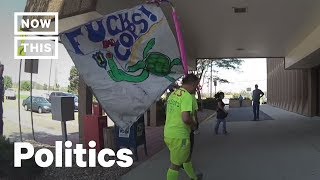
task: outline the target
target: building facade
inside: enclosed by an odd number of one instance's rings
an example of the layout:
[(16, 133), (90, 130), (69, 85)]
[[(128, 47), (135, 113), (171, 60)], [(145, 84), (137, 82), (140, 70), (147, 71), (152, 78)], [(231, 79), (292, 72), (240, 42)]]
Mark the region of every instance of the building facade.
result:
[[(307, 116), (320, 116), (320, 66), (315, 66), (310, 68), (296, 69), (285, 69), (285, 58), (267, 58), (267, 78), (268, 104), (276, 107)], [(320, 61), (320, 58), (317, 60)]]

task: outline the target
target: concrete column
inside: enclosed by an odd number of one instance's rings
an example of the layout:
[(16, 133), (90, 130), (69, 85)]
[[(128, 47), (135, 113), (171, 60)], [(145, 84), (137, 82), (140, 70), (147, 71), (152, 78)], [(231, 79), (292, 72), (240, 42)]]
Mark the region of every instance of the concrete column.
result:
[(316, 70), (314, 69), (309, 69), (308, 72), (308, 106), (308, 116), (315, 116), (317, 111), (317, 79), (317, 75), (318, 75)]
[(266, 102), (270, 105), (272, 105), (272, 91), (271, 93), (272, 85), (272, 79), (271, 81), (272, 75), (271, 67), (272, 63), (268, 61), (270, 61), (270, 59), (265, 60), (267, 61), (267, 86), (268, 98), (268, 102)]
[(280, 91), (281, 85), (280, 87), (281, 82), (281, 78), (280, 67), (280, 63), (278, 62), (276, 66), (276, 73), (278, 77), (274, 79), (275, 83), (276, 91), (276, 96), (275, 94), (276, 98), (275, 97), (276, 101), (276, 106), (279, 107), (281, 106), (280, 101), (281, 103), (281, 96)]
[(150, 108), (150, 126), (155, 127), (157, 126), (157, 106), (155, 102)]
[(291, 83), (290, 80), (290, 75), (289, 77), (290, 73), (289, 74), (288, 70), (285, 70), (284, 73), (284, 83), (285, 81), (284, 86), (283, 92), (285, 96), (285, 98), (284, 105), (285, 109), (289, 111), (290, 97), (289, 99), (290, 93), (290, 89), (289, 91), (290, 83)]
[(279, 88), (280, 82), (280, 80), (279, 75), (280, 77), (279, 65), (277, 62), (275, 68), (276, 69), (275, 74), (277, 74), (277, 80), (275, 76), (274, 78), (275, 90), (275, 94), (276, 106), (279, 107), (280, 107), (280, 98), (279, 94), (280, 96), (279, 92), (280, 93), (279, 89), (280, 87)]
[(290, 83), (291, 83), (289, 87), (290, 89), (290, 95), (289, 99), (290, 97), (289, 111), (293, 111), (294, 107), (295, 97), (296, 99), (295, 92), (296, 91), (295, 84), (296, 83), (295, 74), (296, 70), (292, 70), (291, 72), (290, 70)]
[(301, 71), (300, 69), (298, 78), (299, 84), (299, 92), (298, 97), (299, 95), (298, 100), (299, 98), (298, 103), (299, 103), (298, 106), (298, 112), (299, 114), (303, 114), (303, 107), (304, 89), (306, 87), (303, 87), (304, 73), (302, 69)]
[(317, 71), (318, 71), (318, 78), (317, 76), (318, 80), (318, 86), (317, 90), (318, 100), (317, 105), (318, 109), (317, 107), (318, 111), (317, 115), (320, 116), (320, 66)]
[(303, 74), (302, 87), (302, 104), (301, 104), (303, 108), (303, 110), (302, 114), (308, 116), (308, 102), (307, 104), (308, 100), (308, 72), (307, 70), (303, 70)]
[(79, 86), (78, 90), (79, 94), (79, 111), (78, 115), (79, 127), (79, 141), (80, 143), (84, 143), (84, 122), (83, 124), (84, 119), (87, 114), (92, 114), (92, 94), (89, 88), (85, 83), (81, 77), (80, 76), (79, 82)]
[(150, 114), (148, 109), (144, 114), (145, 124), (145, 126), (150, 126), (150, 115), (148, 114)]
[(298, 112), (299, 108), (299, 102), (301, 101), (300, 90), (300, 86), (299, 77), (300, 71), (296, 71), (295, 74), (295, 86), (294, 88), (296, 89), (295, 94), (295, 101), (294, 105), (293, 112)]
[(281, 73), (280, 77), (281, 81), (280, 84), (281, 90), (280, 88), (281, 103), (280, 108), (285, 109), (285, 100), (286, 102), (285, 89), (284, 91), (286, 82), (285, 79), (285, 74), (284, 67), (281, 63), (280, 68), (281, 66), (280, 73)]
[(318, 116), (320, 116), (320, 66), (318, 69), (318, 89), (317, 90), (318, 100), (317, 104), (318, 108)]

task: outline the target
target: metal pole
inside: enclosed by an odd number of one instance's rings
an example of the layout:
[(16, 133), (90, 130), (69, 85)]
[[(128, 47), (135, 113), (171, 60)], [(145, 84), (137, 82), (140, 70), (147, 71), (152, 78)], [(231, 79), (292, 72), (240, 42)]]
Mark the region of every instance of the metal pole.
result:
[(63, 142), (66, 142), (67, 140), (67, 132), (66, 121), (61, 121), (61, 125), (63, 140)]
[(211, 63), (211, 72), (210, 85), (210, 97), (212, 97), (212, 84), (213, 80), (212, 75), (212, 60)]
[(50, 67), (49, 77), (48, 90), (48, 94), (50, 90), (51, 76), (51, 72), (52, 64), (52, 60), (51, 58)]
[(18, 117), (19, 123), (20, 139), (21, 143), (22, 141), (22, 137), (21, 122), (21, 118), (20, 105), (21, 107), (20, 100), (20, 91), (21, 85), (20, 87), (21, 77), (21, 73), (22, 59), (20, 59), (19, 75), (18, 90)]
[(215, 95), (216, 93), (216, 85), (215, 87)]
[(33, 70), (33, 59), (31, 59), (31, 84), (30, 88), (31, 87), (30, 91), (31, 105), (31, 119), (32, 129), (33, 139), (35, 140), (34, 130), (33, 119), (33, 105), (32, 98), (33, 100), (32, 93), (32, 88), (33, 88), (32, 84)]

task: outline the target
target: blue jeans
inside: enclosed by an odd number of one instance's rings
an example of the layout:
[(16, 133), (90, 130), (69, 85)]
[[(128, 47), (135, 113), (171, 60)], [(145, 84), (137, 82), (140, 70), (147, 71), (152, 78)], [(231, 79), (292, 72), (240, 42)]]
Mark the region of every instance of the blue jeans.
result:
[(259, 114), (260, 102), (253, 102), (253, 106), (254, 120), (260, 119), (259, 118)]
[(0, 105), (0, 136), (3, 136), (3, 103), (1, 100)]
[(226, 128), (226, 120), (224, 119), (217, 119), (217, 122), (215, 126), (215, 133), (218, 134), (219, 127), (221, 122), (223, 123), (223, 132), (226, 133), (227, 133)]

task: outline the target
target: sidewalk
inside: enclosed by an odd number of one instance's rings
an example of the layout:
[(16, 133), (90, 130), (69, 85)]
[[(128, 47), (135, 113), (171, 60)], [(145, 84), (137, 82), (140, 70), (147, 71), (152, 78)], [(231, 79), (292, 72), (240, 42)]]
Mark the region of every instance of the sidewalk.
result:
[[(165, 127), (161, 126), (163, 127), (146, 127), (146, 138), (147, 144), (148, 156), (145, 155), (143, 146), (139, 146), (138, 149), (138, 153), (139, 161), (134, 164), (134, 166), (138, 166), (139, 165), (146, 160), (159, 152), (165, 148), (165, 145), (163, 139), (164, 139), (163, 134), (163, 128)], [(212, 114), (215, 112), (213, 110), (209, 110), (205, 109), (199, 112), (198, 113), (198, 117), (200, 122), (204, 121), (204, 120)]]
[[(51, 166), (44, 171), (44, 173), (39, 176), (38, 179), (89, 179), (115, 179), (128, 172), (131, 168), (135, 168), (145, 161), (165, 148), (163, 140), (163, 127), (146, 127), (146, 133), (148, 152), (148, 156), (145, 155), (143, 146), (139, 146), (138, 151), (139, 161), (135, 162), (133, 166), (129, 168), (121, 168), (117, 165), (107, 169), (102, 167), (90, 168), (80, 168), (76, 167), (68, 168), (54, 168), (54, 165)], [(29, 116), (23, 116), (22, 120), (23, 120), (22, 126), (23, 138), (26, 142), (32, 143), (35, 147), (39, 148), (43, 148), (54, 149), (55, 141), (62, 140), (61, 131), (58, 125), (61, 123), (54, 121), (47, 118), (41, 117), (47, 115), (42, 113), (38, 119), (35, 118), (35, 135), (37, 142), (33, 141), (32, 133), (31, 131), (30, 120), (28, 121)], [(8, 138), (13, 141), (19, 141), (20, 138), (18, 122), (15, 118), (9, 115), (11, 111), (6, 111), (5, 118), (5, 133)], [(68, 139), (72, 141), (75, 148), (75, 144), (79, 142), (79, 136), (78, 132), (68, 132)], [(209, 110), (204, 110), (201, 112), (199, 112), (199, 120), (202, 121), (215, 111)], [(66, 122), (68, 127), (74, 125), (75, 121), (70, 122)], [(43, 120), (40, 125), (38, 120)], [(51, 126), (47, 125), (50, 123), (54, 124)], [(41, 126), (45, 123), (46, 127)]]
[[(213, 134), (213, 118), (200, 124), (201, 133), (196, 136), (193, 158), (193, 162), (196, 169), (200, 169), (204, 174), (204, 180), (212, 180), (216, 179), (225, 180), (320, 180), (320, 117), (311, 118), (305, 117), (266, 105), (262, 105), (261, 110), (275, 120), (268, 121), (261, 121), (255, 122), (251, 121), (229, 122), (227, 124), (230, 135), (226, 136)], [(136, 168), (132, 170), (121, 178), (123, 180), (142, 179), (162, 180), (166, 178), (166, 173), (170, 163), (168, 150), (166, 148)], [(181, 169), (181, 179), (189, 179)], [(230, 109), (230, 113), (233, 113), (233, 109)], [(252, 113), (251, 111), (244, 113)]]

